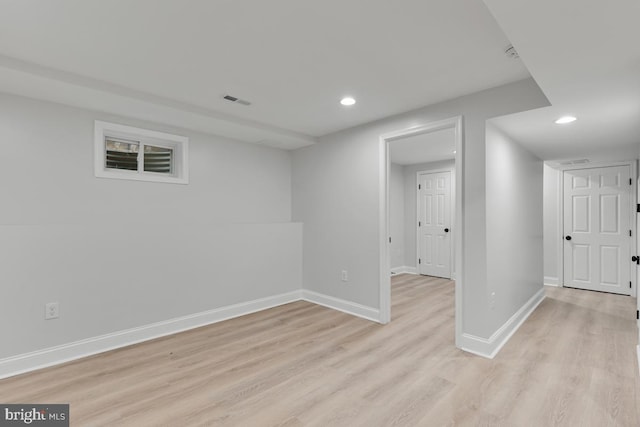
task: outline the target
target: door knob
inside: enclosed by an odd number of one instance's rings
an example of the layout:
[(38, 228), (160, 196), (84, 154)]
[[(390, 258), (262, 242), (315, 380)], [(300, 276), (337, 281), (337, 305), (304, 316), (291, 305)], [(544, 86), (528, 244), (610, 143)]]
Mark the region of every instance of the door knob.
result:
[(573, 238), (572, 237), (568, 235), (564, 238), (568, 241), (569, 241)]
[(445, 228), (444, 231), (445, 232), (449, 233), (447, 232), (449, 232), (449, 228)]

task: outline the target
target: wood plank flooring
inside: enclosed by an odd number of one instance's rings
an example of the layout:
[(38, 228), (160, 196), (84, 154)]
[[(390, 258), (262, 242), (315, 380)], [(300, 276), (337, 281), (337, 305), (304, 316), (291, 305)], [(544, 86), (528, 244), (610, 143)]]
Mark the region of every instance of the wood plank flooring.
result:
[(640, 389), (636, 353), (635, 300), (629, 297), (568, 289), (547, 289), (547, 297), (493, 361), (462, 352), (454, 347), (454, 282), (422, 276), (400, 275), (392, 280), (392, 323), (383, 326), (302, 301), (58, 366), (0, 381), (0, 403), (71, 403), (71, 426), (521, 426), (640, 426), (639, 406)]

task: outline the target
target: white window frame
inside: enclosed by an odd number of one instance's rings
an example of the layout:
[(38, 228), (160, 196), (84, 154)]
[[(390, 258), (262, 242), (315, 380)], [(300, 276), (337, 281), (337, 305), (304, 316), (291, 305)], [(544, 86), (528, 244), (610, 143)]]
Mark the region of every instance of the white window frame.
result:
[[(99, 178), (124, 179), (129, 180), (181, 184), (188, 184), (189, 180), (188, 159), (188, 145), (189, 141), (187, 137), (130, 126), (95, 120), (94, 144), (95, 176)], [(143, 162), (139, 161), (139, 167), (138, 171), (119, 169), (106, 168), (106, 138), (135, 141), (140, 143), (139, 150), (144, 156), (144, 146), (149, 145), (173, 149), (172, 162), (172, 174), (144, 171)]]

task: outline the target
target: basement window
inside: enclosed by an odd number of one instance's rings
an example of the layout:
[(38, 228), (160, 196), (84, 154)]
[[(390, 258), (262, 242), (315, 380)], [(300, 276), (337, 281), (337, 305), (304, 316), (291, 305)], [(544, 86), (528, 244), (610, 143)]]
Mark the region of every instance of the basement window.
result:
[(176, 135), (100, 121), (95, 121), (95, 177), (182, 184), (188, 184), (188, 138)]

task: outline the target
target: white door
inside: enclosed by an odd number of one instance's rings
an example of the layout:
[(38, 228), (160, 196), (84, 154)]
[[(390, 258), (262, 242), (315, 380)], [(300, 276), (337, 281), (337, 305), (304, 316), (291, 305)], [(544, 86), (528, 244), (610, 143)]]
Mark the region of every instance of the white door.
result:
[(420, 274), (447, 278), (451, 278), (451, 172), (444, 172), (419, 174), (418, 199), (418, 269)]
[(570, 287), (630, 295), (631, 247), (631, 173), (629, 165), (564, 171), (564, 285)]

